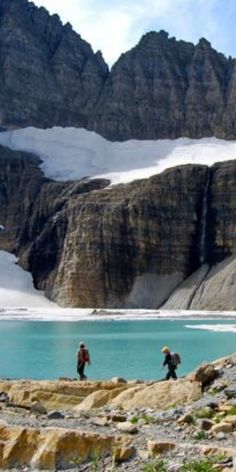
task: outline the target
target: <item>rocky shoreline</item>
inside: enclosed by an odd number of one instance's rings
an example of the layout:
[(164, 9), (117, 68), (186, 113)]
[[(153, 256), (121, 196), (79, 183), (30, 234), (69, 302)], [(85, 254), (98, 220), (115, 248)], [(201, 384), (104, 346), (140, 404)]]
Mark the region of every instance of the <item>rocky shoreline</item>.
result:
[(1, 409), (0, 432), (0, 470), (25, 471), (51, 470), (56, 471), (112, 471), (175, 472), (184, 470), (194, 472), (198, 463), (198, 470), (210, 472), (214, 470), (231, 471), (236, 464), (236, 448), (235, 444), (236, 430), (236, 353), (229, 357), (201, 366), (193, 373), (176, 381), (147, 382), (135, 381), (127, 381), (117, 378), (104, 382), (89, 381), (81, 382), (75, 379), (62, 378), (57, 381), (0, 380), (0, 399)]

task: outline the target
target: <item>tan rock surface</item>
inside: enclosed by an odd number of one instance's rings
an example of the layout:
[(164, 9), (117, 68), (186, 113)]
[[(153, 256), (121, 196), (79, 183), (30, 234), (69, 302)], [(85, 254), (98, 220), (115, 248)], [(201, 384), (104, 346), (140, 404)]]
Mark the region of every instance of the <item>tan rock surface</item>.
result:
[(134, 455), (135, 451), (135, 449), (131, 440), (125, 435), (121, 435), (116, 437), (113, 442), (112, 451), (113, 462), (121, 462), (129, 459)]
[(152, 385), (131, 389), (126, 392), (123, 392), (114, 399), (111, 403), (114, 406), (121, 406), (126, 410), (131, 410), (134, 408), (150, 407), (148, 408), (166, 408), (194, 401), (202, 397), (201, 386), (199, 382), (193, 382), (187, 379), (181, 379), (173, 382), (169, 381), (158, 382)]
[[(122, 392), (124, 391), (124, 387), (115, 388), (115, 385), (113, 390), (98, 390), (92, 393), (87, 397), (78, 405), (74, 407), (74, 410), (77, 411), (89, 410), (93, 408), (98, 408), (110, 403), (111, 400), (116, 397)], [(125, 389), (126, 391), (126, 386)]]
[(33, 402), (37, 401), (43, 404), (46, 409), (63, 409), (72, 408), (77, 405), (85, 399), (91, 394), (97, 395), (99, 397), (98, 391), (102, 390), (107, 401), (124, 389), (129, 388), (127, 384), (115, 384), (110, 381), (98, 382), (94, 381), (90, 382), (81, 382), (73, 380), (69, 381), (57, 380), (59, 381), (30, 381), (26, 380), (12, 381), (8, 381), (0, 380), (0, 391), (6, 392), (10, 398), (10, 402), (19, 405), (31, 407)]
[(229, 423), (231, 424), (233, 428), (236, 428), (236, 415), (229, 415), (224, 418), (224, 422)]
[[(130, 472), (142, 470), (153, 462), (155, 457), (159, 455), (171, 466), (175, 460), (180, 465), (191, 459), (202, 460), (209, 456), (217, 463), (219, 455), (224, 455), (228, 459), (223, 465), (233, 466), (232, 458), (236, 459), (235, 436), (235, 418), (232, 407), (224, 392), (233, 390), (236, 371), (236, 359), (234, 354), (225, 359), (220, 359), (212, 364), (214, 368), (221, 366), (221, 373), (211, 385), (202, 392), (201, 383), (193, 380), (194, 375), (174, 381), (131, 383), (124, 384), (109, 381), (103, 382), (79, 382), (74, 380), (44, 381), (0, 381), (0, 389), (8, 395), (1, 395), (0, 448), (0, 470), (16, 472), (30, 467), (34, 471), (42, 469), (50, 470), (79, 469), (82, 463), (83, 470), (96, 466), (98, 471), (110, 471), (116, 462), (128, 461), (124, 468)], [(55, 403), (55, 395), (59, 396), (61, 405), (66, 406), (64, 411), (60, 412), (52, 418), (39, 412), (32, 413), (30, 408), (36, 401), (44, 406), (43, 398), (49, 400), (50, 396)], [(76, 397), (77, 407), (82, 398), (81, 405), (87, 401), (87, 412), (75, 411), (73, 402)], [(211, 421), (204, 419), (199, 413), (207, 415), (216, 412)], [(205, 421), (208, 433), (202, 436), (199, 427), (203, 427)], [(128, 419), (136, 417), (138, 428)], [(93, 410), (95, 404), (105, 404), (97, 410)], [(227, 400), (231, 410), (230, 414), (225, 408)], [(66, 401), (69, 397), (73, 399), (69, 407)], [(15, 405), (13, 399), (23, 403)], [(122, 420), (115, 424), (111, 419)], [(118, 408), (123, 405), (124, 412)], [(121, 434), (119, 428), (125, 429)], [(137, 433), (131, 436), (128, 432)], [(218, 422), (220, 415), (224, 417)], [(10, 402), (6, 401), (9, 394)], [(192, 418), (199, 418), (192, 422)], [(127, 429), (127, 424), (132, 430)]]
[(212, 433), (216, 433), (215, 434), (222, 432), (223, 433), (231, 433), (233, 431), (233, 427), (231, 423), (229, 422), (221, 422), (218, 424), (214, 425), (211, 429)]
[(230, 447), (214, 446), (201, 444), (201, 445), (198, 446), (199, 451), (203, 453), (203, 454), (207, 456), (218, 455), (224, 455), (227, 457), (232, 457), (236, 458), (236, 448)]
[(0, 441), (1, 445), (0, 452), (0, 468), (19, 467), (23, 465), (29, 465), (41, 469), (54, 470), (58, 468), (66, 468), (95, 455), (99, 452), (104, 453), (111, 452), (114, 439), (111, 435), (104, 435), (60, 428), (45, 428), (40, 431), (34, 428), (25, 428), (17, 426), (10, 426), (0, 421)]
[(149, 440), (147, 444), (149, 455), (149, 457), (155, 457), (155, 456), (171, 450), (175, 449), (176, 446), (175, 443), (166, 441), (155, 441)]
[(127, 422), (121, 422), (116, 425), (119, 430), (125, 433), (130, 434), (134, 434), (138, 433), (138, 429), (136, 425), (133, 424), (129, 421), (125, 421)]

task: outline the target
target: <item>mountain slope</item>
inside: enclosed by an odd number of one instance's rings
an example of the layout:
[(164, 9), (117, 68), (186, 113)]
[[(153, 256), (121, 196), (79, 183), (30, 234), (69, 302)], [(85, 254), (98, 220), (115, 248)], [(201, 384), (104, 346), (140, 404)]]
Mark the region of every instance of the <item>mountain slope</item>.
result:
[(87, 122), (87, 118), (100, 94), (108, 69), (100, 53), (94, 54), (89, 44), (82, 40), (80, 36), (74, 32), (69, 24), (63, 26), (57, 15), (50, 16), (44, 8), (38, 8), (26, 0), (0, 0), (0, 95), (1, 125), (8, 127), (20, 127), (30, 124), (47, 128), (53, 124), (85, 126)]
[(49, 127), (54, 125), (84, 127), (94, 131), (111, 140), (170, 138), (185, 136), (195, 138), (210, 136), (231, 139), (236, 137), (236, 111), (235, 107), (236, 87), (236, 63), (234, 59), (228, 59), (213, 49), (208, 41), (201, 39), (197, 45), (169, 38), (166, 32), (151, 32), (144, 35), (137, 46), (122, 55), (109, 72), (100, 52), (94, 54), (89, 44), (73, 31), (69, 24), (63, 26), (57, 15), (51, 15), (43, 8), (38, 8), (26, 0), (0, 0), (0, 126), (8, 128), (27, 126)]

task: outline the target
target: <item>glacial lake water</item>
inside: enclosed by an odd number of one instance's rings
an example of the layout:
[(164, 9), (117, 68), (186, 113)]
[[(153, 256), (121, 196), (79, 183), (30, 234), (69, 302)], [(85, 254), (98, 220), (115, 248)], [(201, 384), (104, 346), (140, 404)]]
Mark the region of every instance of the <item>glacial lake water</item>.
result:
[(168, 345), (173, 350), (181, 353), (182, 365), (178, 370), (179, 376), (187, 374), (203, 361), (210, 361), (230, 354), (236, 351), (236, 319), (226, 320), (180, 320), (142, 320), (56, 322), (46, 321), (0, 321), (0, 377), (15, 379), (21, 378), (44, 379), (53, 379), (63, 376), (76, 378), (75, 355), (80, 340), (84, 341), (89, 348), (93, 364), (87, 368), (88, 379), (108, 379), (118, 375), (128, 379), (162, 379), (165, 373), (161, 366), (163, 357), (160, 351), (163, 345)]

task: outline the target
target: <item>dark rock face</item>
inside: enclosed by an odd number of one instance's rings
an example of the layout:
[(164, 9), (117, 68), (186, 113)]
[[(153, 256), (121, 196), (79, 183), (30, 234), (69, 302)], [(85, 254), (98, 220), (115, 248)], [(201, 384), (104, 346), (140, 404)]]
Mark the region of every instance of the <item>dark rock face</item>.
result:
[(82, 40), (79, 35), (74, 32), (69, 24), (63, 26), (57, 15), (50, 16), (44, 8), (37, 8), (26, 0), (1, 0), (0, 6), (0, 123), (5, 127), (18, 127), (30, 125), (42, 127), (50, 127), (54, 125), (72, 125), (85, 128), (87, 122), (87, 118), (97, 101), (108, 71), (100, 53), (94, 54), (89, 44)]
[[(200, 250), (202, 219), (202, 205), (208, 172), (207, 166), (183, 166), (171, 169), (148, 179), (106, 189), (108, 181), (98, 180), (61, 183), (45, 178), (39, 168), (37, 159), (24, 153), (16, 152), (0, 147), (0, 221), (7, 230), (0, 233), (0, 248), (18, 254), (21, 265), (32, 272), (36, 287), (44, 289), (49, 297), (63, 305), (108, 307), (127, 306), (157, 307), (162, 304), (176, 287), (201, 265)], [(205, 226), (208, 242), (213, 249), (209, 256), (212, 262), (217, 262), (227, 253), (233, 254), (236, 246), (231, 224), (228, 220), (229, 212), (233, 213), (236, 164), (231, 162), (213, 167), (209, 197), (209, 220)], [(222, 204), (228, 179), (232, 179), (227, 206)]]
[(227, 60), (223, 55), (216, 52), (206, 40), (201, 39), (197, 45), (168, 38), (168, 34), (163, 31), (159, 33), (152, 32), (145, 35), (137, 46), (122, 56), (112, 69), (101, 96), (95, 115), (89, 123), (100, 133), (111, 139), (126, 139), (133, 137), (140, 139), (171, 138), (186, 136), (198, 138), (204, 136), (216, 136), (230, 138), (235, 137), (235, 100), (231, 92), (235, 87), (235, 80), (234, 75), (235, 61)]
[(236, 249), (236, 189), (235, 185), (236, 179), (236, 167), (235, 162), (228, 161), (221, 164), (215, 164), (212, 169), (212, 173), (211, 194), (209, 210), (209, 220), (211, 223), (209, 229), (210, 233), (209, 236), (210, 240), (215, 242), (211, 246), (209, 256), (209, 261), (222, 261), (228, 256), (235, 255)]
[[(197, 229), (206, 169), (204, 166), (188, 166), (181, 168), (173, 169), (155, 177), (124, 186), (118, 186), (112, 189), (93, 192), (77, 199), (76, 205), (68, 205), (69, 215), (68, 228), (64, 247), (63, 262), (59, 268), (55, 282), (55, 296), (62, 303), (84, 306), (106, 306), (112, 307), (142, 304), (150, 304), (152, 294), (150, 289), (144, 300), (140, 294), (139, 302), (131, 300), (129, 296), (137, 283), (139, 292), (144, 290), (144, 286), (154, 280), (153, 290), (158, 291), (160, 280), (165, 277), (169, 280), (172, 275), (178, 273), (182, 280), (198, 266), (198, 258)], [(191, 195), (190, 199), (186, 199), (186, 194)]]
[[(98, 307), (125, 307), (123, 306), (154, 308), (161, 306), (166, 302), (165, 308), (236, 309), (235, 287), (236, 259), (236, 193), (236, 161), (217, 164), (212, 167), (187, 165), (173, 168), (151, 178), (109, 188), (106, 180), (83, 180), (76, 182), (59, 183), (45, 178), (38, 166), (40, 160), (27, 153), (12, 151), (0, 146), (0, 224), (4, 225), (5, 231), (0, 231), (0, 248), (19, 255), (21, 266), (32, 272), (36, 287), (45, 290), (48, 297), (65, 306)], [(203, 291), (203, 284), (209, 288)]]
[[(98, 180), (61, 183), (45, 178), (39, 168), (39, 159), (24, 153), (10, 151), (0, 146), (0, 223), (7, 229), (0, 232), (0, 248), (19, 255), (21, 265), (32, 272), (36, 287), (45, 290), (48, 296), (62, 305), (108, 307), (128, 306), (147, 307), (171, 306), (177, 308), (178, 293), (170, 300), (174, 290), (181, 285), (187, 294), (183, 303), (186, 308), (226, 308), (223, 297), (226, 290), (222, 285), (222, 269), (227, 278), (228, 309), (236, 309), (236, 298), (231, 296), (236, 278), (236, 163), (232, 161), (216, 165), (209, 169), (205, 166), (184, 166), (171, 169), (149, 179), (107, 189), (108, 181)], [(216, 136), (230, 139), (236, 137), (235, 101), (236, 97), (236, 62), (214, 51), (206, 40), (200, 40), (197, 46), (168, 37), (166, 32), (146, 34), (135, 48), (122, 55), (109, 73), (100, 53), (94, 54), (90, 46), (67, 25), (63, 27), (57, 15), (50, 16), (43, 7), (39, 9), (26, 0), (0, 0), (0, 129), (32, 125), (43, 127), (55, 125), (84, 127), (96, 131), (112, 140), (162, 138)], [(202, 288), (205, 281), (209, 289), (207, 299)], [(216, 263), (222, 264), (217, 270), (213, 269)]]
[(36, 286), (44, 289), (49, 296), (52, 289), (56, 271), (63, 253), (63, 246), (68, 224), (67, 209), (67, 202), (74, 199), (77, 194), (82, 194), (107, 185), (107, 181), (99, 180), (64, 183), (53, 182), (49, 179), (45, 178), (38, 166), (40, 160), (23, 152), (13, 152), (4, 147), (0, 146), (0, 220), (4, 222), (5, 229), (1, 234), (0, 248), (19, 255), (21, 260), (21, 265), (32, 272)]
[(0, 0), (0, 126), (8, 128), (32, 125), (45, 128), (55, 125), (83, 127), (97, 132), (111, 140), (169, 138), (184, 136), (194, 137), (213, 136), (230, 139), (236, 137), (236, 110), (235, 106), (236, 90), (236, 61), (226, 57), (212, 49), (210, 43), (203, 39), (196, 45), (171, 38), (163, 30), (159, 33), (153, 32), (144, 35), (137, 46), (121, 56), (110, 72), (100, 53), (94, 54), (89, 44), (73, 31), (69, 24), (62, 25), (57, 15), (50, 16), (44, 8), (37, 8), (26, 0)]

